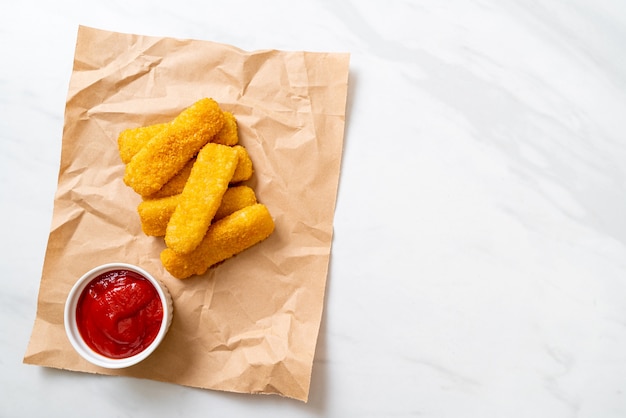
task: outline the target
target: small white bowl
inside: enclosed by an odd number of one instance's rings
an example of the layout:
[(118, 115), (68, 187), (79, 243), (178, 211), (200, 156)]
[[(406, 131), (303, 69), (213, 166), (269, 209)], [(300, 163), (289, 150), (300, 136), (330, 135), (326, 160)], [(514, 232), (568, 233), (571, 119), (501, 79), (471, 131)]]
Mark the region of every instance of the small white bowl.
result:
[[(172, 300), (169, 292), (163, 284), (142, 268), (124, 263), (108, 263), (95, 268), (84, 274), (75, 284), (69, 293), (65, 306), (64, 316), (65, 330), (71, 344), (81, 357), (93, 364), (104, 368), (115, 369), (125, 368), (137, 364), (146, 358), (157, 348), (164, 338), (170, 326), (173, 314)], [(83, 291), (91, 281), (100, 275), (113, 270), (130, 270), (146, 278), (155, 288), (160, 298), (163, 309), (163, 317), (158, 334), (151, 344), (142, 351), (130, 357), (116, 359), (107, 357), (91, 349), (81, 336), (78, 328), (76, 314), (78, 301)]]

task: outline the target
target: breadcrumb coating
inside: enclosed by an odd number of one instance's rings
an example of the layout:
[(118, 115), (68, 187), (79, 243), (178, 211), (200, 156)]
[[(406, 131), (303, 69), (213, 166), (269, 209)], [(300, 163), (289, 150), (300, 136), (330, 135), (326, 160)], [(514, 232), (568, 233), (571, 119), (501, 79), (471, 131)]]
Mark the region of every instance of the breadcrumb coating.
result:
[(244, 181), (250, 179), (253, 173), (253, 165), (250, 157), (247, 151), (242, 145), (237, 145), (233, 147), (237, 152), (238, 160), (236, 169), (231, 180), (231, 183), (236, 183)]
[(188, 161), (185, 165), (173, 178), (163, 185), (163, 187), (153, 194), (149, 196), (145, 196), (144, 199), (156, 199), (176, 195), (182, 193), (182, 192), (191, 172), (193, 166), (195, 162), (196, 158), (195, 157)]
[(267, 208), (262, 204), (257, 204), (246, 207), (212, 224), (203, 240), (195, 250), (187, 254), (179, 254), (169, 248), (164, 249), (160, 256), (162, 264), (171, 275), (179, 279), (184, 279), (196, 274), (200, 275), (205, 273), (210, 267), (235, 255), (247, 249), (269, 237), (274, 229), (274, 222)]
[(141, 223), (142, 231), (149, 236), (164, 236), (166, 231), (167, 225), (179, 202), (180, 198), (180, 194), (177, 195), (154, 199), (144, 200), (138, 205), (137, 209)]
[(219, 220), (243, 208), (257, 203), (256, 195), (253, 189), (247, 186), (236, 186), (232, 187), (229, 187), (223, 196), (221, 204), (214, 217), (212, 222)]
[[(139, 152), (155, 135), (164, 129), (170, 123), (169, 122), (128, 129), (121, 132), (118, 138), (118, 147), (121, 159), (124, 164), (129, 163), (133, 156)], [(220, 131), (211, 138), (210, 142), (233, 146), (237, 144), (239, 140), (238, 135), (237, 122), (235, 116), (229, 112), (223, 112), (224, 119), (224, 123)]]
[(127, 129), (121, 132), (118, 138), (118, 147), (121, 159), (124, 164), (129, 163), (133, 156), (143, 148), (155, 135), (163, 130), (169, 123), (161, 123), (137, 128)]
[(179, 203), (168, 224), (165, 236), (165, 242), (168, 247), (179, 253), (188, 253), (195, 249), (201, 242), (219, 206), (235, 170), (237, 162), (237, 153), (232, 147), (208, 142), (199, 152), (186, 184), (181, 194)]
[(239, 140), (238, 135), (238, 131), (237, 122), (235, 116), (230, 112), (224, 110), (224, 124), (221, 130), (212, 138), (211, 142), (220, 144), (225, 145), (233, 146), (237, 144)]
[(205, 98), (198, 101), (183, 111), (161, 131), (154, 136), (140, 151), (135, 154), (126, 166), (124, 182), (141, 196), (148, 196), (156, 192), (182, 169), (187, 162), (221, 129), (224, 123), (223, 113), (218, 104), (213, 99)]

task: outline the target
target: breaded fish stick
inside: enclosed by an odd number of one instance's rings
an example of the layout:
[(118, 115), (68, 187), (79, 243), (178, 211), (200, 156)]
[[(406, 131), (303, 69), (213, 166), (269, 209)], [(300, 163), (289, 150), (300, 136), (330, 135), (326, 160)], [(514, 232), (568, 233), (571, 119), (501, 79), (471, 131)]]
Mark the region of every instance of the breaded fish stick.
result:
[(124, 164), (129, 163), (133, 156), (143, 148), (155, 135), (163, 130), (167, 125), (167, 123), (161, 123), (137, 128), (127, 129), (121, 132), (118, 138), (118, 147), (121, 159)]
[(140, 203), (137, 208), (141, 223), (142, 231), (149, 236), (164, 236), (167, 225), (179, 202), (180, 198), (180, 194), (154, 199), (145, 200)]
[(224, 116), (218, 104), (212, 99), (206, 98), (198, 101), (182, 112), (160, 132), (155, 135), (130, 161), (126, 166), (124, 182), (142, 196), (148, 196), (156, 192), (168, 181), (181, 170), (184, 166), (222, 127), (224, 123)]
[(231, 183), (236, 183), (244, 181), (250, 179), (253, 173), (253, 165), (251, 160), (247, 151), (242, 145), (237, 145), (233, 147), (237, 152), (238, 161), (236, 169), (231, 180)]
[(224, 115), (224, 124), (222, 128), (211, 140), (211, 142), (220, 144), (225, 145), (233, 146), (237, 144), (239, 140), (238, 135), (238, 131), (237, 122), (235, 116), (231, 113), (225, 110)]
[[(175, 195), (167, 197), (142, 201), (138, 207), (138, 211), (143, 232), (147, 235), (152, 236), (165, 236), (167, 225), (179, 202), (180, 195)], [(257, 203), (256, 196), (254, 190), (247, 186), (236, 186), (228, 188), (224, 194), (220, 205), (213, 219), (214, 222), (227, 216), (240, 209)]]
[(163, 187), (153, 194), (149, 196), (144, 196), (144, 199), (156, 199), (176, 195), (182, 192), (191, 172), (191, 171), (196, 159), (194, 157), (171, 179), (163, 185)]
[(165, 236), (165, 242), (168, 247), (179, 253), (189, 253), (200, 244), (219, 206), (235, 170), (237, 162), (237, 153), (232, 147), (213, 143), (209, 143), (204, 146), (198, 154), (190, 175), (182, 192), (179, 203), (168, 224)]
[[(127, 164), (137, 152), (138, 152), (158, 133), (166, 127), (169, 123), (161, 123), (135, 128), (127, 129), (121, 132), (118, 138), (118, 147), (121, 159), (123, 163)], [(237, 122), (235, 116), (229, 112), (223, 112), (224, 118), (224, 124), (218, 133), (211, 138), (210, 142), (233, 146), (238, 143), (238, 137)]]
[(244, 208), (212, 224), (200, 245), (193, 252), (186, 254), (179, 254), (168, 248), (162, 251), (160, 257), (165, 268), (171, 275), (179, 279), (184, 279), (196, 274), (203, 274), (212, 266), (231, 257), (260, 242), (270, 236), (274, 229), (274, 222), (267, 208), (262, 204), (256, 204)]
[(214, 217), (212, 222), (219, 220), (245, 207), (253, 205), (257, 203), (256, 195), (253, 189), (247, 186), (236, 186), (234, 187), (229, 187), (223, 196), (221, 204)]

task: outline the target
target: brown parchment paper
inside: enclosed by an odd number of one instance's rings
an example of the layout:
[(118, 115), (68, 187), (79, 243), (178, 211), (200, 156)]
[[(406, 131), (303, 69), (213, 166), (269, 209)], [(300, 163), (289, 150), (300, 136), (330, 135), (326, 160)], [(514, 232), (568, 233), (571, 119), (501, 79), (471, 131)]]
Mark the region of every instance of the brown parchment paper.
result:
[[(201, 388), (247, 393), (278, 394), (304, 401), (308, 399), (313, 360), (322, 315), (332, 236), (332, 228), (343, 143), (349, 64), (349, 54), (268, 50), (247, 52), (232, 46), (205, 41), (164, 38), (111, 32), (80, 26), (65, 112), (61, 161), (51, 229), (41, 277), (36, 318), (25, 356), (24, 363), (77, 371), (144, 378)], [(122, 129), (167, 121), (201, 97), (211, 97), (238, 118), (240, 141), (248, 150), (256, 172), (248, 184), (255, 189), (259, 201), (267, 206), (276, 222), (275, 232), (266, 240), (199, 276), (181, 281), (170, 276), (161, 265), (159, 255), (164, 246), (162, 238), (147, 237), (142, 233), (136, 209), (141, 199), (122, 182), (124, 168), (117, 150), (117, 136)], [(145, 268), (166, 283), (174, 300), (174, 319), (164, 342), (147, 360), (126, 370), (109, 370), (90, 365), (75, 353), (64, 333), (63, 314), (65, 299), (75, 281), (89, 269), (107, 262), (128, 262)]]

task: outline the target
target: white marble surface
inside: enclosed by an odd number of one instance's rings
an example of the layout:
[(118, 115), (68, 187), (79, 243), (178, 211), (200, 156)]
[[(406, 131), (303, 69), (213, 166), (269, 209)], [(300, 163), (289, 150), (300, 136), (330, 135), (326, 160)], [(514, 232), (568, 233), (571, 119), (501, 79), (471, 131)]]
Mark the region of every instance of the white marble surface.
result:
[[(279, 417), (578, 417), (603, 418), (626, 417), (626, 3), (620, 0), (334, 1), (108, 1), (60, 0), (53, 2), (25, 0), (0, 4), (0, 214), (2, 219), (0, 317), (0, 417), (51, 416), (132, 417), (256, 416)], [(240, 395), (187, 388), (144, 380), (105, 377), (27, 366), (21, 363), (34, 319), (39, 280), (50, 223), (59, 162), (64, 108), (78, 24), (116, 31), (209, 40), (247, 48), (350, 52), (352, 56), (347, 125), (326, 304), (308, 404), (272, 396)]]

